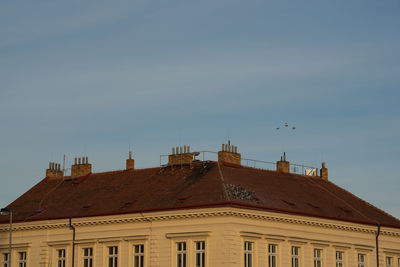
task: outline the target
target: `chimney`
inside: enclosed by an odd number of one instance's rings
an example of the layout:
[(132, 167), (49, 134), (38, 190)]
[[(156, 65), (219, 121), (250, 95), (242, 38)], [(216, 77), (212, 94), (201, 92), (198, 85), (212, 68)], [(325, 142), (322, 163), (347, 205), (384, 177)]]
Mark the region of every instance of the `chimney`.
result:
[(320, 170), (320, 177), (325, 180), (328, 180), (328, 170), (326, 166), (326, 163), (324, 162), (322, 162), (322, 168)]
[(230, 163), (238, 165), (241, 165), (241, 154), (237, 152), (237, 146), (230, 145), (230, 142), (227, 143), (229, 144), (222, 144), (222, 147), (221, 151), (218, 152), (218, 162), (223, 162)]
[(290, 173), (290, 162), (286, 161), (286, 154), (285, 151), (283, 157), (281, 157), (281, 160), (276, 162), (276, 169), (279, 173), (280, 172)]
[(168, 165), (175, 165), (186, 164), (190, 163), (194, 161), (194, 153), (190, 152), (190, 146), (186, 146), (186, 144), (184, 147), (180, 146), (181, 147), (172, 148), (172, 155), (171, 153), (168, 157)]
[(133, 152), (129, 151), (129, 157), (126, 161), (126, 170), (133, 170), (134, 168), (134, 159), (132, 159), (132, 153)]
[(88, 157), (84, 157), (80, 158), (75, 158), (74, 163), (75, 164), (71, 166), (71, 177), (76, 177), (83, 176), (87, 175), (91, 173), (91, 169), (92, 165), (88, 163)]
[(60, 164), (52, 162), (49, 162), (49, 167), (50, 168), (46, 169), (46, 177), (55, 178), (59, 177), (63, 177), (63, 172), (60, 168)]

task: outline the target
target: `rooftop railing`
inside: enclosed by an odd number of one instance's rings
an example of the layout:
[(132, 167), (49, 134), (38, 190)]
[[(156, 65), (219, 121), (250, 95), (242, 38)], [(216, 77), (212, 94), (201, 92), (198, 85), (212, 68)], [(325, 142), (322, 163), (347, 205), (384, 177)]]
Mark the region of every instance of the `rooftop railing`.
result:
[[(276, 162), (265, 161), (245, 158), (241, 158), (241, 165), (254, 168), (275, 171), (276, 169)], [(293, 173), (303, 175), (314, 176), (318, 176), (318, 169), (312, 166), (301, 164), (290, 163), (290, 173)], [(191, 152), (195, 154), (195, 160), (200, 161), (218, 161), (218, 152), (212, 151), (199, 151), (195, 152)], [(168, 155), (160, 155), (160, 166), (168, 166)]]

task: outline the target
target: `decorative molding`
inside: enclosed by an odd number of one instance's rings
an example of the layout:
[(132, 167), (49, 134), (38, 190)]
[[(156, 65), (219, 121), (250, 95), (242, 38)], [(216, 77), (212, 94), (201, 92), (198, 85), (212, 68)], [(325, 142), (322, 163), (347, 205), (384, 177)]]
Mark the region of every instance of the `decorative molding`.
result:
[(98, 239), (98, 242), (101, 243), (107, 243), (118, 242), (122, 241), (122, 237), (107, 237), (109, 238), (104, 238)]
[(310, 242), (310, 244), (316, 247), (329, 247), (330, 245), (329, 243), (325, 243), (315, 242)]
[(250, 238), (261, 239), (263, 236), (264, 235), (260, 233), (250, 232), (246, 232), (242, 231), (241, 233), (240, 231), (240, 235), (241, 237)]
[(208, 231), (203, 231), (199, 232), (191, 232), (173, 233), (168, 233), (164, 236), (169, 239), (176, 238), (186, 238), (201, 237), (205, 237), (210, 235), (210, 232)]
[(126, 241), (133, 241), (144, 240), (148, 240), (149, 236), (150, 235), (137, 235), (135, 236), (131, 236), (123, 237), (123, 240)]
[[(32, 244), (29, 242), (27, 243), (13, 243), (12, 245), (12, 249), (16, 249), (25, 248), (31, 247)], [(9, 249), (9, 245), (7, 244), (5, 245), (0, 245), (0, 248), (1, 250), (6, 249), (8, 250)]]
[(269, 236), (266, 236), (263, 238), (269, 242), (276, 243), (284, 242), (287, 239), (283, 236), (275, 236), (267, 235)]
[(85, 244), (93, 244), (98, 243), (98, 239), (77, 239), (79, 240), (75, 240), (75, 244), (80, 244), (78, 245)]
[(376, 248), (373, 246), (358, 244), (354, 244), (354, 248), (359, 251), (371, 252), (372, 251)]
[(49, 241), (48, 240), (47, 245), (51, 247), (56, 246), (68, 246), (72, 245), (72, 241), (70, 240), (63, 240), (59, 241)]
[(299, 238), (295, 238), (297, 239), (288, 239), (288, 242), (296, 245), (304, 245), (308, 243), (309, 242), (304, 241)]
[(384, 253), (393, 255), (400, 256), (400, 249), (382, 248), (384, 249), (381, 249), (385, 252)]
[[(152, 215), (138, 217), (122, 218), (118, 215), (111, 216), (103, 219), (87, 217), (85, 221), (81, 218), (77, 219), (78, 221), (72, 224), (77, 227), (118, 224), (152, 222), (200, 218), (221, 217), (234, 217), (265, 221), (300, 225), (330, 229), (364, 233), (372, 234), (376, 234), (376, 230), (373, 226), (358, 224), (354, 223), (352, 226), (350, 222), (331, 221), (330, 223), (327, 219), (321, 219), (322, 221), (317, 221), (317, 218), (311, 218), (303, 219), (295, 215), (288, 217), (288, 215), (273, 214), (266, 214), (254, 213), (254, 211), (234, 208), (227, 210), (203, 211), (199, 210), (193, 213), (179, 214), (174, 214)], [(47, 224), (49, 223), (40, 224), (40, 222), (34, 223), (30, 222), (24, 223), (16, 223), (14, 226), (13, 231), (45, 230), (52, 229), (69, 228), (69, 225), (66, 218), (63, 222)], [(400, 237), (400, 230), (396, 231), (392, 231), (385, 229), (381, 231), (381, 235)], [(8, 226), (0, 227), (0, 232), (8, 232)], [(133, 214), (129, 214), (125, 216), (130, 216)], [(112, 218), (117, 216), (120, 218)]]
[(352, 244), (348, 243), (335, 243), (331, 246), (339, 250), (346, 250), (351, 249)]

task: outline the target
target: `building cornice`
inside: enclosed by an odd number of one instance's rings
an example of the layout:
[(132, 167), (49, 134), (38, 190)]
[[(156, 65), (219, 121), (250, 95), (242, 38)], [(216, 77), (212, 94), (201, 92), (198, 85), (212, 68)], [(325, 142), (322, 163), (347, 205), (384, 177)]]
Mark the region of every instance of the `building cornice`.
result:
[[(378, 228), (373, 226), (347, 222), (303, 216), (276, 213), (236, 208), (225, 207), (223, 208), (214, 208), (185, 210), (162, 212), (117, 215), (93, 217), (77, 218), (73, 220), (74, 227), (82, 227), (119, 224), (155, 222), (177, 220), (203, 218), (226, 217), (231, 217), (258, 220), (272, 222), (301, 225), (321, 228), (372, 234), (376, 234)], [(69, 228), (69, 220), (65, 219), (41, 221), (18, 223), (13, 224), (13, 231), (25, 231), (44, 230), (64, 228)], [(381, 229), (381, 235), (400, 237), (400, 229), (385, 227)], [(0, 232), (5, 232), (9, 231), (8, 225), (0, 225)]]

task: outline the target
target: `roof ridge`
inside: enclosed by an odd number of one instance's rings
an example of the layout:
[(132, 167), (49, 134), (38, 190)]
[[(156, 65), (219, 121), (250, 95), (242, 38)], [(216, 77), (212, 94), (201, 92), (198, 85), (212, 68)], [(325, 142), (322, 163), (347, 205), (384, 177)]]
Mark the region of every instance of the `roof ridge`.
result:
[(400, 222), (400, 219), (395, 217), (392, 215), (379, 208), (364, 200), (356, 195), (345, 189), (337, 185), (330, 181), (327, 181), (334, 185), (341, 190), (346, 192), (347, 193), (348, 193), (357, 199), (361, 201), (371, 207), (376, 209), (381, 212)]
[(227, 190), (225, 182), (220, 166), (219, 162), (217, 162), (218, 169), (220, 176), (220, 178), (222, 182), (224, 194), (224, 197), (229, 201), (231, 200)]
[[(312, 182), (322, 189), (327, 192), (331, 195), (332, 195), (337, 199), (339, 200), (345, 204), (349, 207), (356, 211), (358, 213), (363, 217), (369, 220), (374, 221), (378, 224), (380, 223), (373, 219), (367, 216), (352, 205), (350, 204), (346, 201), (341, 198), (340, 198), (328, 190), (324, 187), (314, 181), (311, 180)], [(337, 185), (332, 183), (334, 185), (337, 187), (338, 187)]]

